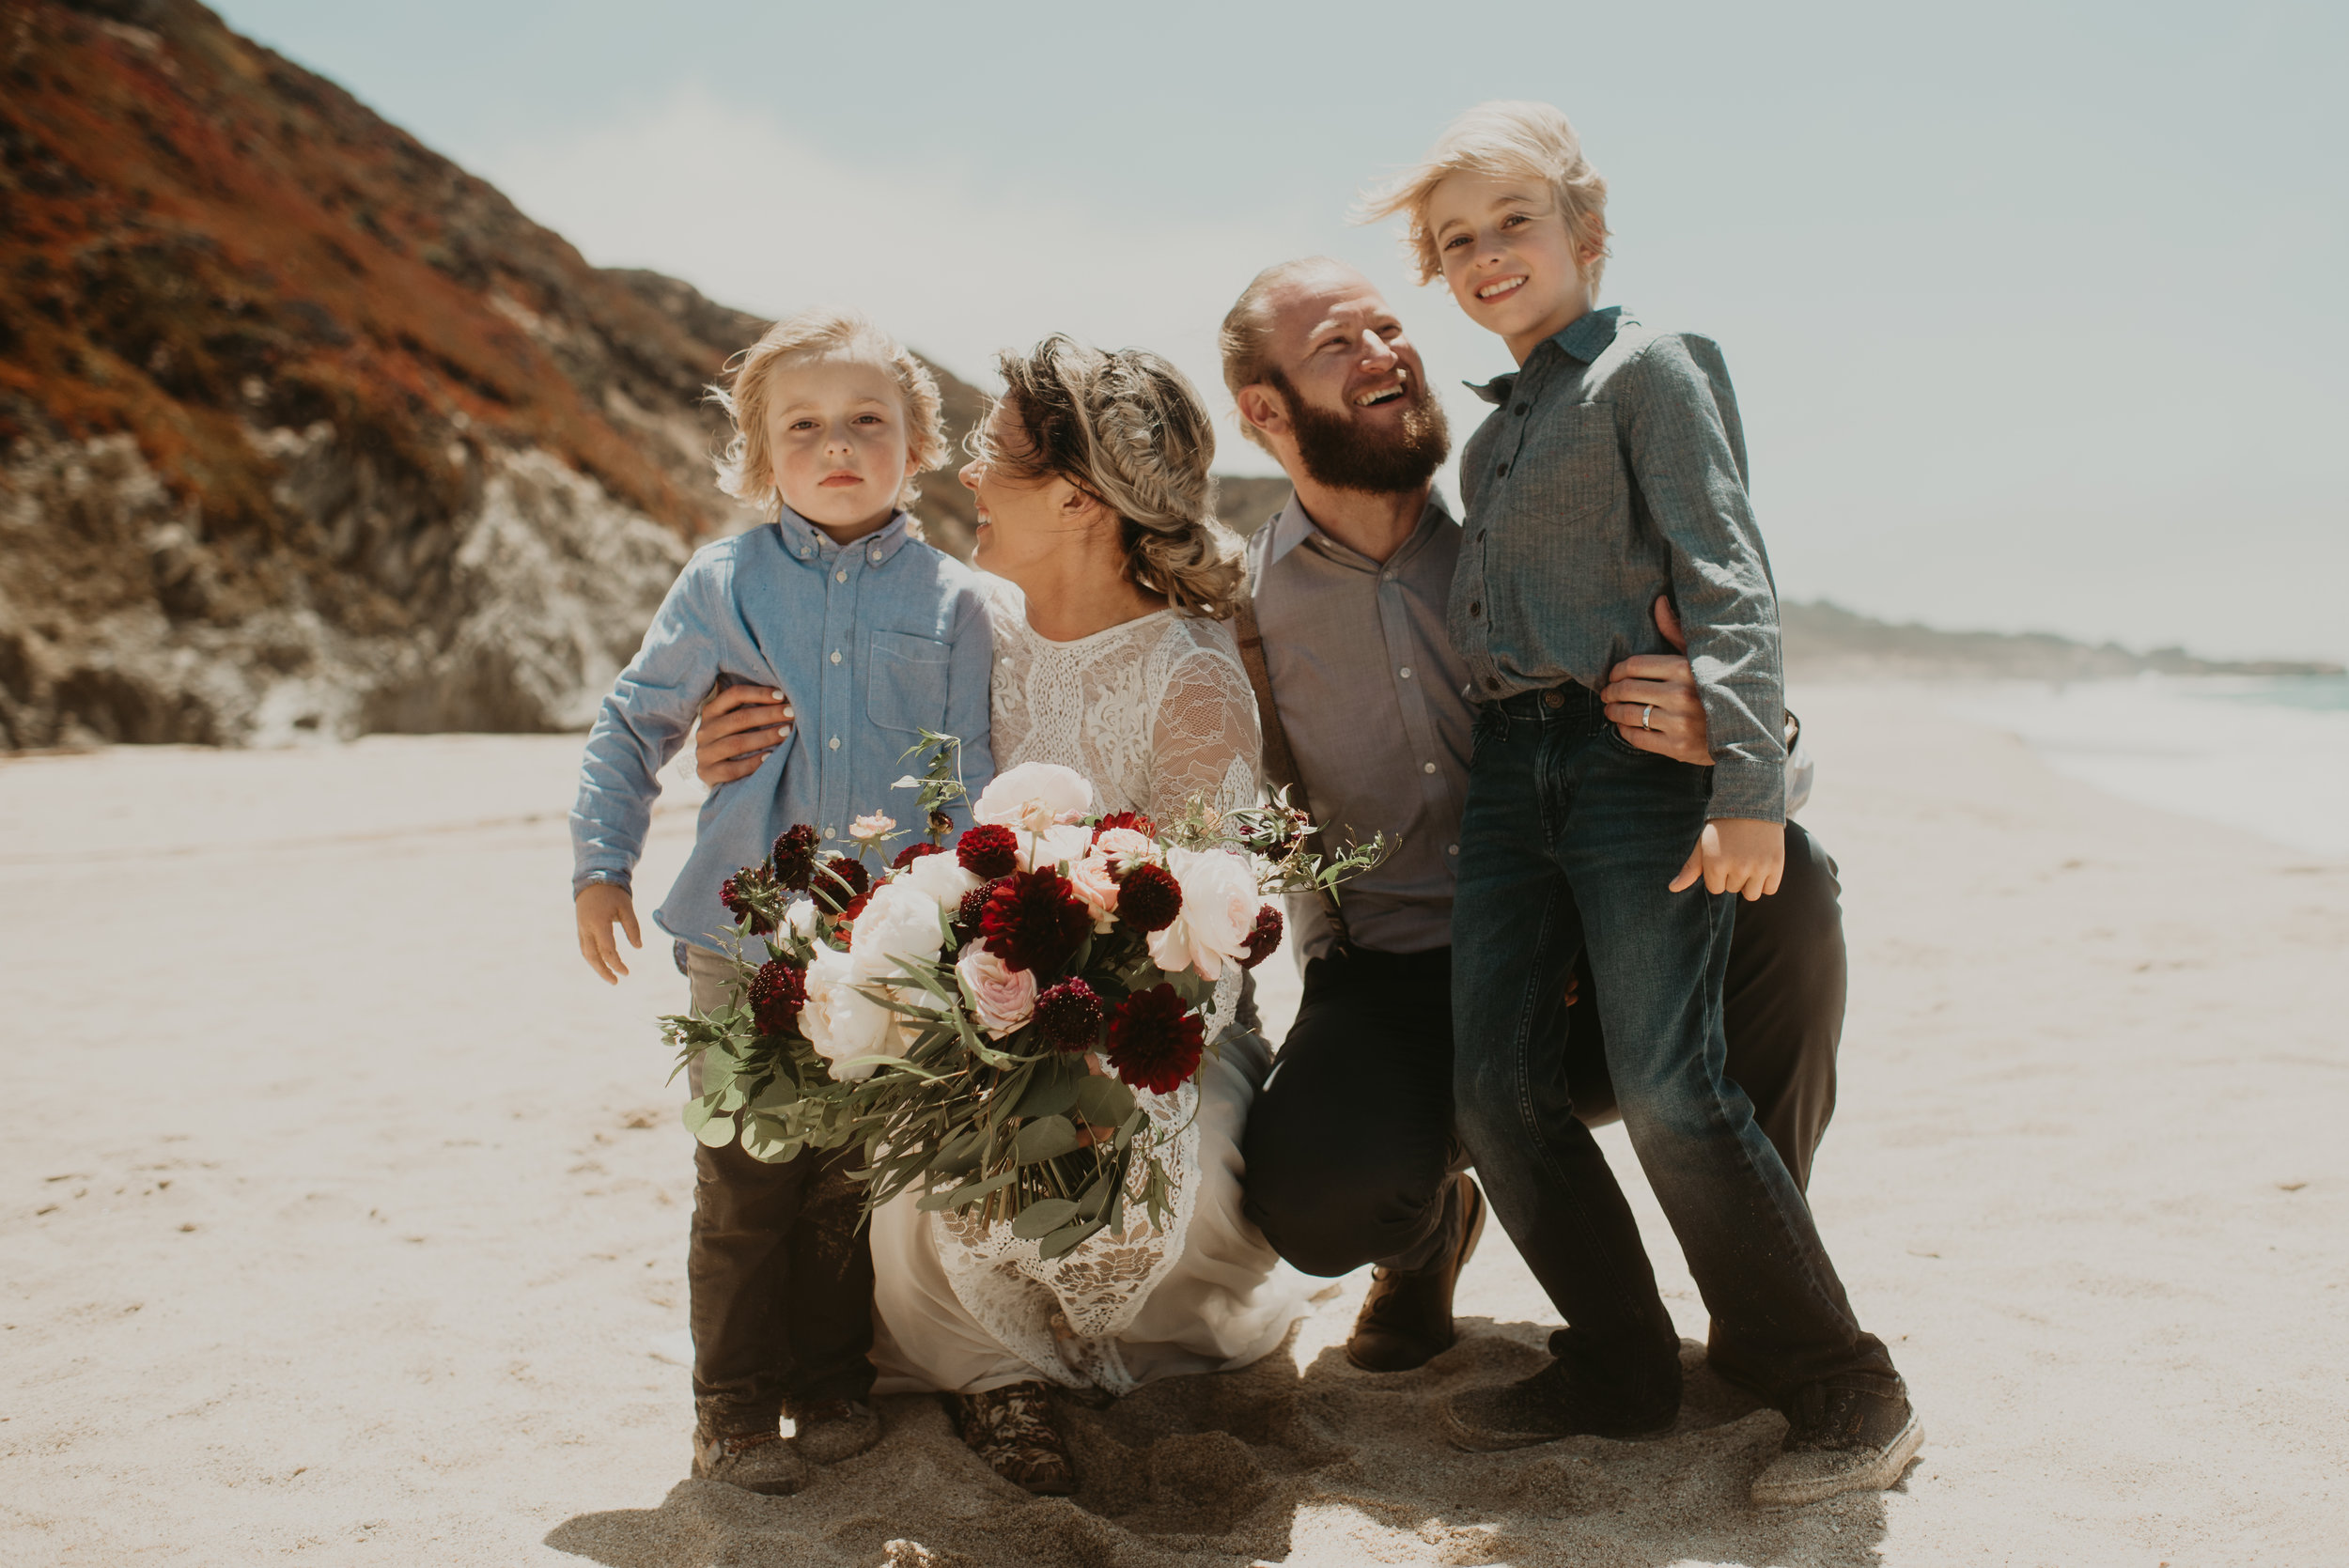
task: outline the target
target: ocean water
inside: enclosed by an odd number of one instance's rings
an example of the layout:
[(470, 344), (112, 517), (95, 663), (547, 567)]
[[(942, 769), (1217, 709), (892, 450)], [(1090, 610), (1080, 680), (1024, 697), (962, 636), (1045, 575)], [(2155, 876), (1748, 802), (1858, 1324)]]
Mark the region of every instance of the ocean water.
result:
[(2349, 676), (2251, 677), (2166, 677), (2148, 675), (2138, 679), (2058, 686), (2019, 682), (1972, 689), (1948, 705), (1965, 718), (2015, 734), (2056, 771), (2126, 799), (2241, 829), (2326, 860), (2349, 858)]

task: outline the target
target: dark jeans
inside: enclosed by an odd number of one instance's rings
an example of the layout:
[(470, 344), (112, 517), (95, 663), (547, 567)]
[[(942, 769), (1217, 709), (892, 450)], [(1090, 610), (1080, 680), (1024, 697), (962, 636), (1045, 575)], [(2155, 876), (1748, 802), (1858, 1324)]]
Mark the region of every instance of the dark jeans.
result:
[(1678, 1400), (1677, 1335), (1660, 1298), (1629, 1207), (1577, 1109), (1563, 1046), (1563, 986), (1587, 951), (1617, 1110), (1712, 1316), (1711, 1360), (1724, 1374), (1775, 1400), (1828, 1376), (1892, 1379), (1890, 1354), (1859, 1327), (1795, 1178), (1757, 1124), (1747, 1093), (1728, 1076), (1722, 1002), (1737, 898), (1696, 889), (1667, 893), (1707, 818), (1710, 770), (1635, 750), (1606, 722), (1595, 693), (1570, 687), (1487, 705), (1477, 717), (1454, 915), (1456, 1118), (1496, 1213), (1568, 1324), (1551, 1343), (1576, 1382), (1634, 1412), (1656, 1412)]
[[(1271, 1076), (1252, 1106), (1245, 1141), (1247, 1213), (1288, 1262), (1308, 1273), (1336, 1277), (1376, 1261), (1414, 1267), (1441, 1252), (1444, 1180), (1465, 1157), (1454, 1132), (1451, 948), (1409, 955), (1345, 949), (1306, 965), (1301, 1002)], [(1814, 838), (1789, 823), (1786, 872), (1778, 893), (1740, 908), (1732, 941), (1724, 998), (1727, 1075), (1747, 1090), (1759, 1123), (1798, 1184), (1804, 1185), (1836, 1101), (1836, 1061), (1844, 1011), (1846, 969), (1835, 864)], [(1585, 962), (1578, 968), (1579, 1003), (1564, 1012), (1563, 1061), (1577, 1116), (1592, 1126), (1617, 1119), (1594, 980)]]
[[(864, 1397), (877, 1376), (871, 1364), (873, 1273), (868, 1234), (861, 1228), (862, 1188), (846, 1174), (862, 1155), (859, 1149), (806, 1154), (783, 1165), (761, 1163), (732, 1143), (718, 1150), (696, 1144), (696, 1195), (690, 1231), (688, 1265), (696, 1412), (702, 1423), (719, 1436), (772, 1432), (782, 1413), (797, 1414), (819, 1400)], [(715, 954), (690, 948), (685, 956), (695, 1009), (706, 1012), (724, 1004), (731, 995), (732, 969)], [(698, 1071), (688, 1081), (699, 1092)]]

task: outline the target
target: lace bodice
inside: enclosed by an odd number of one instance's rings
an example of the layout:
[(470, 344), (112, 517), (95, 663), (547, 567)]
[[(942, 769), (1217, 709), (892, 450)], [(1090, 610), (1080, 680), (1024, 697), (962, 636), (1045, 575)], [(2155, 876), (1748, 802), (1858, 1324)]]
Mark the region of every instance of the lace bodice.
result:
[(988, 606), (997, 653), (992, 680), (992, 750), (998, 771), (1033, 760), (1072, 766), (1094, 782), (1101, 796), (1097, 809), (1173, 817), (1194, 793), (1221, 804), (1252, 802), (1260, 792), (1260, 737), (1254, 699), (1228, 623), (1159, 612), (1068, 643), (1047, 641), (1029, 625), (1021, 592), (1008, 582), (989, 578)]
[[(1261, 795), (1260, 741), (1253, 696), (1228, 625), (1160, 612), (1066, 644), (1046, 640), (1029, 625), (1021, 593), (1009, 583), (992, 580), (988, 602), (997, 653), (992, 683), (993, 753), (998, 771), (1031, 760), (1068, 765), (1095, 782), (1099, 812), (1134, 811), (1172, 818), (1195, 793), (1221, 808), (1251, 804)], [(1121, 1231), (1098, 1233), (1072, 1253), (1048, 1263), (1003, 1224), (986, 1228), (969, 1217), (942, 1217), (939, 1242), (948, 1281), (967, 1310), (1003, 1344), (1054, 1381), (1126, 1392), (1135, 1385), (1118, 1355), (1117, 1337), (1180, 1257), (1200, 1186), (1199, 1090), (1194, 1082), (1166, 1095), (1141, 1094), (1155, 1149), (1172, 1186), (1165, 1229), (1153, 1226), (1140, 1190), (1145, 1168), (1136, 1161)], [(1240, 970), (1232, 965), (1218, 985), (1206, 1032), (1214, 1040), (1237, 1002)]]

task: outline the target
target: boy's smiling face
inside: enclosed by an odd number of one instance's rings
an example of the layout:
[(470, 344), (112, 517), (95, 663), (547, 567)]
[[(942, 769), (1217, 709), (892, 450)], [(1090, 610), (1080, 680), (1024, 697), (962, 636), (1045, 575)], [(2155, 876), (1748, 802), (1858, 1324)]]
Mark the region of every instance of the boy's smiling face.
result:
[(1595, 249), (1582, 256), (1548, 187), (1534, 179), (1460, 173), (1444, 179), (1429, 195), (1427, 220), (1447, 285), (1471, 320), (1502, 337), (1520, 365), (1537, 345), (1589, 311), (1592, 298), (1584, 266), (1597, 255)]
[(898, 493), (913, 470), (903, 396), (888, 369), (863, 359), (843, 355), (799, 359), (778, 365), (769, 372), (767, 430), (774, 483), (786, 503), (801, 517), (844, 545), (885, 526), (896, 510)]

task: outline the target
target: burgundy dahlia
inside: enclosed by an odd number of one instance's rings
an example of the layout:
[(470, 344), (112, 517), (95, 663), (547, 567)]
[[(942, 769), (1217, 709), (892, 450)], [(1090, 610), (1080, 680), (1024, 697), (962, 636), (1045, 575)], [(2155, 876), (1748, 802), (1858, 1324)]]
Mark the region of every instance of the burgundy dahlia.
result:
[(771, 958), (759, 968), (747, 989), (756, 1032), (765, 1036), (791, 1032), (806, 1001), (804, 968), (780, 958)]
[(1010, 968), (1050, 974), (1092, 928), (1093, 918), (1087, 907), (1076, 897), (1069, 882), (1055, 870), (1043, 869), (1006, 877), (997, 883), (981, 913), (979, 930), (984, 946)]
[(945, 852), (941, 846), (926, 842), (917, 841), (904, 847), (891, 862), (891, 870), (903, 870), (921, 858)]
[(1129, 1086), (1162, 1094), (1172, 1092), (1194, 1074), (1204, 1048), (1204, 1025), (1171, 985), (1163, 983), (1128, 998), (1110, 1018), (1107, 1056), (1117, 1076)]
[(1252, 969), (1272, 954), (1279, 946), (1283, 932), (1283, 918), (1279, 908), (1267, 903), (1262, 907), (1247, 939), (1246, 949), (1240, 959), (1242, 969)]
[(1081, 1051), (1092, 1048), (1099, 1039), (1104, 1014), (1099, 997), (1083, 979), (1073, 977), (1047, 988), (1037, 997), (1033, 1017), (1040, 1037), (1048, 1044), (1062, 1051)]
[(1008, 876), (1017, 869), (1018, 840), (1013, 829), (999, 825), (984, 825), (966, 831), (957, 841), (956, 852), (959, 864), (972, 875), (986, 879)]
[(743, 868), (724, 880), (720, 891), (721, 900), (737, 920), (750, 919), (750, 932), (763, 937), (776, 930), (776, 908), (780, 902), (780, 893), (764, 864)]
[(817, 831), (811, 826), (802, 824), (792, 827), (776, 840), (771, 849), (770, 863), (775, 879), (782, 888), (796, 892), (807, 892), (816, 864)]
[(1164, 866), (1152, 862), (1132, 866), (1120, 884), (1116, 912), (1119, 919), (1137, 931), (1150, 934), (1169, 927), (1181, 912), (1182, 894), (1179, 883)]
[(1097, 841), (1101, 834), (1113, 829), (1128, 829), (1139, 832), (1147, 837), (1155, 838), (1159, 835), (1157, 826), (1150, 817), (1143, 814), (1132, 812), (1120, 812), (1105, 815), (1096, 825), (1093, 837)]
[(841, 912), (845, 905), (867, 893), (870, 886), (869, 876), (862, 862), (848, 856), (835, 855), (825, 862), (821, 872), (814, 877), (811, 885), (817, 904), (831, 912)]

